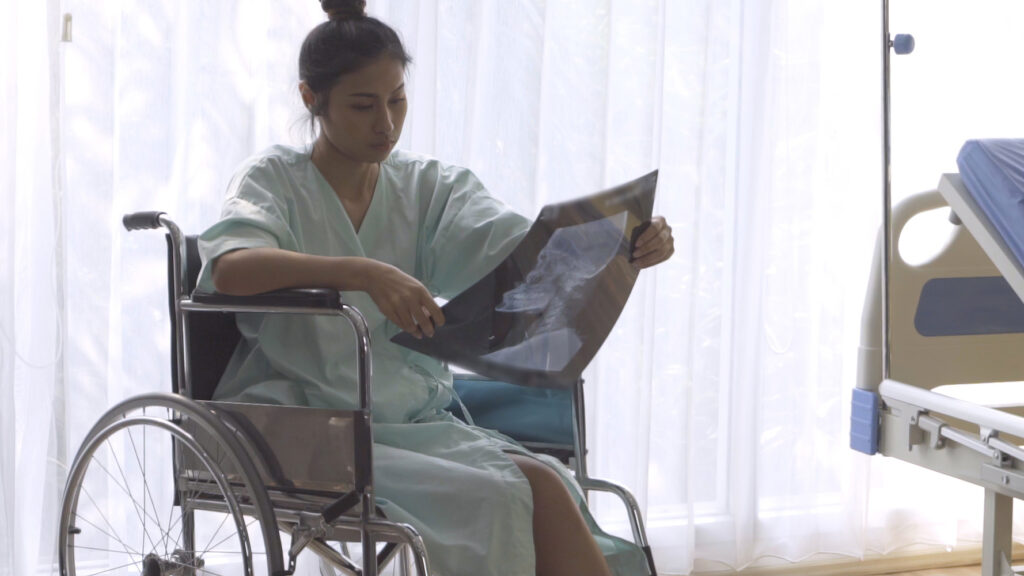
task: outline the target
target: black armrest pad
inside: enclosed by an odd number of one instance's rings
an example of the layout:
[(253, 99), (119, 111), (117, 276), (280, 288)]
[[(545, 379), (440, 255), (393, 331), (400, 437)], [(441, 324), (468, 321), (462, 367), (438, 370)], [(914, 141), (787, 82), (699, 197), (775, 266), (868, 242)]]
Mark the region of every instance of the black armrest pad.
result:
[(212, 305), (234, 305), (279, 307), (341, 309), (341, 299), (338, 290), (321, 288), (286, 289), (246, 296), (234, 296), (195, 290), (192, 295), (193, 302)]

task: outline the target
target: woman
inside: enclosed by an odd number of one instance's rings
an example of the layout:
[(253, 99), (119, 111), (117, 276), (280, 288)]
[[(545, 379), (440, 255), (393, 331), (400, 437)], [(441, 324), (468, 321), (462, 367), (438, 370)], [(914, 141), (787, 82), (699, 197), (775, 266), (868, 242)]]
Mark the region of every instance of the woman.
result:
[[(378, 503), (389, 518), (415, 525), (425, 540), (433, 570), (440, 575), (500, 576), (647, 574), (644, 556), (635, 546), (599, 532), (570, 477), (559, 466), (552, 466), (496, 434), (460, 423), (444, 410), (452, 400), (451, 376), (440, 362), (388, 342), (399, 329), (422, 339), (445, 322), (434, 296), (451, 299), (499, 263), (526, 233), (530, 222), (490, 196), (470, 171), (395, 149), (407, 111), (404, 77), (410, 58), (392, 28), (364, 14), (364, 0), (320, 0), (330, 19), (312, 30), (303, 43), (299, 58), (300, 94), (320, 132), (310, 151), (276, 146), (245, 163), (231, 183), (221, 220), (203, 234), (199, 243), (205, 264), (199, 286), (239, 296), (290, 287), (328, 287), (346, 291), (345, 298), (363, 312), (372, 331), (374, 382), (374, 471)], [(353, 334), (336, 318), (304, 318), (275, 315), (239, 315), (238, 322), (243, 338), (216, 391), (217, 399), (349, 409), (356, 406), (354, 364), (344, 351), (353, 350)], [(667, 259), (673, 252), (671, 229), (658, 217), (636, 243), (635, 264), (642, 269)]]

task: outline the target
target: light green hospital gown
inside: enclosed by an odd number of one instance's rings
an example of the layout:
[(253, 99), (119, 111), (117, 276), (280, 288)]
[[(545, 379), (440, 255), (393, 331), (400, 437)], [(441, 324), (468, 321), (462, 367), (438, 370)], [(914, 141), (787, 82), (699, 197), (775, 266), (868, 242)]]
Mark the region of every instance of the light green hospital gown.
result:
[[(359, 231), (355, 230), (334, 191), (311, 162), (309, 152), (278, 145), (247, 161), (232, 180), (220, 220), (200, 236), (199, 248), (205, 263), (198, 287), (213, 290), (208, 263), (231, 249), (270, 247), (325, 256), (360, 256), (387, 262), (421, 281), (435, 296), (450, 299), (482, 277), (511, 252), (531, 223), (490, 195), (471, 171), (398, 150), (383, 162), (372, 200)], [(463, 424), (444, 409), (452, 402), (451, 375), (439, 361), (391, 343), (389, 338), (398, 332), (364, 292), (345, 292), (343, 298), (364, 313), (371, 331), (373, 369), (374, 477), (378, 504), (389, 518), (414, 525), (425, 541), (433, 573), (443, 576), (534, 576), (530, 485), (505, 452), (529, 453), (496, 433)], [(354, 333), (343, 318), (239, 314), (237, 323), (243, 337), (215, 393), (220, 400), (347, 409), (357, 407)], [(584, 514), (615, 572), (622, 576), (648, 574), (642, 552), (633, 545), (600, 532), (584, 507)], [(556, 466), (580, 502), (578, 488), (560, 465)]]

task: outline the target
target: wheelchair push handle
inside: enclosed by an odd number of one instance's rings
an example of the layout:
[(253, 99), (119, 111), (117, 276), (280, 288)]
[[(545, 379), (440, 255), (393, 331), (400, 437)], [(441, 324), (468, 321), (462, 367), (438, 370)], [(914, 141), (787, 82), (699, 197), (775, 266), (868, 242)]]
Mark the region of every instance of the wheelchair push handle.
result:
[(161, 211), (141, 211), (123, 215), (122, 222), (125, 228), (129, 231), (148, 229), (156, 229), (162, 227), (163, 225), (160, 219), (166, 213)]

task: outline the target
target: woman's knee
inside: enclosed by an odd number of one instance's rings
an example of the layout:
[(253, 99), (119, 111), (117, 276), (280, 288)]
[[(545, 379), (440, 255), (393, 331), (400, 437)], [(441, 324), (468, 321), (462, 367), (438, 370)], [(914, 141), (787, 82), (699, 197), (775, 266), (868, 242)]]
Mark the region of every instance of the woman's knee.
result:
[(542, 462), (528, 457), (512, 455), (512, 459), (523, 472), (529, 482), (533, 494), (534, 514), (533, 532), (538, 576), (574, 574), (586, 574), (590, 576), (611, 576), (599, 547), (591, 535), (580, 510), (570, 491), (557, 472)]
[(552, 486), (556, 483), (561, 484), (562, 482), (557, 473), (544, 463), (536, 459), (530, 457), (517, 454), (509, 454), (510, 458), (520, 469), (527, 478), (531, 485)]
[(549, 466), (542, 462), (530, 457), (518, 455), (511, 455), (511, 459), (521, 470), (529, 482), (534, 499), (535, 507), (539, 507), (542, 514), (547, 508), (553, 507), (557, 509), (576, 508), (575, 501), (559, 474)]

